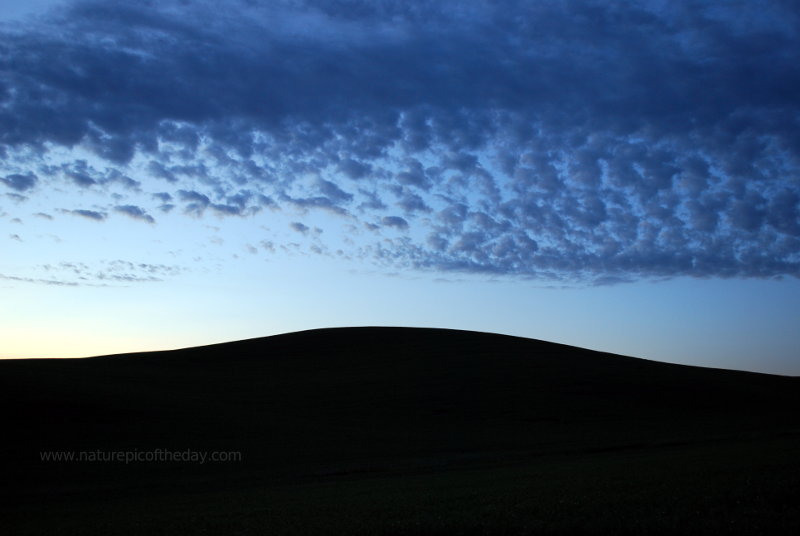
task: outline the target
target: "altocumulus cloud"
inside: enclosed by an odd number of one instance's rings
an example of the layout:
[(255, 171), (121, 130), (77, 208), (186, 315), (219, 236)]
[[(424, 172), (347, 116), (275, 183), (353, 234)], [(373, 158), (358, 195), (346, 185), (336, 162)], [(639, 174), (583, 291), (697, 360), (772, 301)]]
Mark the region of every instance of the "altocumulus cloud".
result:
[(56, 286), (117, 286), (138, 283), (161, 282), (166, 278), (178, 275), (187, 270), (178, 266), (146, 263), (135, 263), (118, 259), (100, 261), (93, 267), (80, 262), (62, 262), (55, 264), (47, 264), (31, 267), (32, 276), (22, 277), (0, 273), (0, 280), (41, 284)]
[[(146, 194), (153, 207), (109, 196), (108, 208), (149, 222), (148, 209), (168, 210), (176, 198), (187, 214), (251, 217), (265, 209), (291, 223), (297, 212), (324, 210), (372, 230), (359, 238), (357, 254), (402, 267), (605, 282), (676, 275), (770, 277), (800, 273), (800, 8), (792, 2), (766, 0), (711, 4), (706, 2), (506, 1), (306, 1), (185, 3), (170, 0), (148, 5), (125, 2), (72, 2), (31, 24), (0, 29), (0, 179), (7, 188), (33, 196), (55, 184), (72, 189), (105, 188), (113, 182)], [(377, 236), (388, 227), (408, 229), (401, 238)], [(88, 151), (104, 166), (93, 170), (82, 157)], [(104, 219), (101, 211), (71, 211), (88, 218)]]
[(24, 174), (12, 174), (0, 179), (0, 182), (2, 182), (9, 188), (19, 192), (23, 192), (34, 187), (37, 179), (36, 176), (31, 173)]
[(151, 216), (145, 212), (145, 210), (140, 207), (132, 205), (120, 205), (122, 206), (117, 206), (113, 209), (118, 212), (126, 215), (134, 219), (144, 221), (148, 223), (155, 223), (155, 219)]
[(107, 215), (104, 213), (92, 210), (84, 209), (62, 209), (61, 212), (77, 216), (91, 220), (98, 221), (104, 221)]

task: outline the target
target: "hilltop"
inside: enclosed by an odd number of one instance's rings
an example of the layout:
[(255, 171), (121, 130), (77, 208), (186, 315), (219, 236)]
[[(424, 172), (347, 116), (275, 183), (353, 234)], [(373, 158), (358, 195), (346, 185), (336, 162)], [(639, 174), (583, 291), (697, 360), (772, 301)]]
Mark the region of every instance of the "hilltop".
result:
[[(791, 497), (800, 490), (800, 472), (793, 454), (800, 445), (800, 378), (665, 364), (522, 338), (475, 332), (413, 328), (341, 328), (310, 331), (181, 350), (79, 359), (0, 361), (0, 384), (6, 442), (3, 459), (2, 513), (15, 532), (36, 532), (56, 526), (63, 532), (153, 533), (218, 531), (237, 533), (413, 533), (417, 527), (433, 533), (482, 533), (582, 531), (618, 533), (632, 526), (658, 532), (719, 530), (732, 518), (740, 524), (727, 529), (766, 527), (771, 532), (791, 531), (800, 526)], [(239, 452), (242, 461), (223, 463), (89, 463), (41, 461), (41, 451), (155, 451)]]

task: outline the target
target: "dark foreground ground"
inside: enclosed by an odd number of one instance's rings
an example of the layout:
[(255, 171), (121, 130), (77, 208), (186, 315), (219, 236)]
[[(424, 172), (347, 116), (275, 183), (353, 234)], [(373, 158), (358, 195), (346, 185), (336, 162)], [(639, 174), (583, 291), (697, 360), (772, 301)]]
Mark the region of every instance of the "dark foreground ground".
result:
[[(442, 534), (800, 534), (800, 379), (663, 364), (519, 338), (460, 331), (392, 328), (350, 328), (306, 332), (180, 351), (74, 360), (0, 360), (0, 409), (2, 417), (0, 472), (0, 534)], [(43, 461), (45, 453), (150, 452), (154, 450), (241, 453), (240, 462), (135, 462)]]

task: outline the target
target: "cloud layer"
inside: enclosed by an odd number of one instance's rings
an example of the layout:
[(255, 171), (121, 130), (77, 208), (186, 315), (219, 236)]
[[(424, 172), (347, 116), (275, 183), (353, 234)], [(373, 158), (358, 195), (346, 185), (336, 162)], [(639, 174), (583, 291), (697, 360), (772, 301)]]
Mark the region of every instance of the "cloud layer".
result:
[(297, 215), (320, 211), (338, 217), (354, 230), (349, 253), (396, 267), (605, 282), (646, 277), (770, 277), (800, 273), (800, 9), (786, 1), (747, 1), (720, 7), (703, 2), (506, 1), (430, 2), (303, 1), (271, 2), (260, 8), (245, 0), (209, 3), (160, 2), (152, 5), (121, 2), (77, 2), (25, 26), (0, 29), (0, 189), (23, 199), (56, 188), (110, 192), (105, 210), (57, 207), (102, 222), (111, 212), (158, 226), (158, 213), (178, 210), (190, 217), (246, 217), (266, 213), (306, 235)]
[(116, 259), (102, 261), (93, 266), (80, 262), (60, 262), (54, 265), (48, 264), (37, 266), (32, 269), (30, 275), (22, 277), (0, 273), (0, 281), (9, 281), (69, 287), (88, 286), (123, 286), (131, 284), (160, 282), (167, 278), (175, 276), (186, 270), (177, 266), (171, 265), (136, 263), (124, 260)]

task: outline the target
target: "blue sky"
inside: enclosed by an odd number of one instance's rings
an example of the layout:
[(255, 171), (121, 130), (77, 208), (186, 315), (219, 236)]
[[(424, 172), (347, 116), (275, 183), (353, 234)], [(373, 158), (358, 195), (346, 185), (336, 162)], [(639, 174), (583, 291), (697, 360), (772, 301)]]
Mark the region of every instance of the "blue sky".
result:
[(2, 300), (0, 357), (71, 356), (188, 346), (318, 327), (353, 325), (435, 326), (502, 332), (667, 361), (800, 375), (800, 101), (800, 11), (791, 2), (405, 2), (319, 1), (129, 2), (65, 1), (5, 2), (0, 11), (0, 274)]

